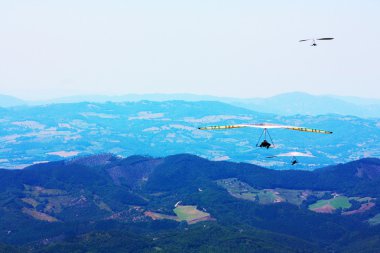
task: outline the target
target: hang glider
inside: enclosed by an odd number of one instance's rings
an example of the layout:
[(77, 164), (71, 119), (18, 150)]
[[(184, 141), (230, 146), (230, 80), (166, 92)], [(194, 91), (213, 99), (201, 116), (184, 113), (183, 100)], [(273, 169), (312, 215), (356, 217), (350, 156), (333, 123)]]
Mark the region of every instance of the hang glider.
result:
[(272, 156), (268, 156), (267, 158), (284, 157), (292, 157), (291, 164), (291, 165), (295, 165), (295, 164), (299, 163), (296, 157), (316, 157), (310, 153), (294, 152), (287, 152), (289, 153), (284, 153)]
[(335, 38), (315, 38), (311, 39), (303, 39), (298, 41), (301, 42), (312, 41), (311, 47), (312, 46), (317, 46), (316, 40), (317, 41), (321, 41), (332, 40)]
[[(273, 141), (268, 131), (268, 129), (284, 129), (304, 132), (308, 132), (326, 134), (332, 134), (332, 132), (330, 131), (316, 129), (296, 126), (283, 125), (267, 123), (261, 123), (257, 124), (238, 124), (232, 125), (216, 126), (212, 126), (200, 127), (197, 129), (202, 130), (223, 130), (227, 129), (244, 128), (258, 128), (263, 129), (263, 131), (256, 145), (258, 147), (263, 148), (267, 148), (267, 149), (272, 146), (273, 147), (274, 146)], [(271, 143), (267, 141), (267, 135), (269, 136)], [(261, 140), (264, 134), (264, 138), (263, 141), (261, 141)]]
[(307, 132), (319, 133), (326, 134), (332, 134), (332, 132), (330, 131), (316, 129), (303, 127), (284, 125), (265, 123), (260, 123), (258, 124), (237, 124), (233, 125), (217, 126), (212, 126), (200, 127), (197, 129), (204, 130), (222, 130), (226, 129), (243, 128), (252, 128), (271, 129), (285, 129), (298, 131)]
[(276, 155), (271, 156), (267, 156), (267, 158), (284, 157), (316, 157), (310, 153), (294, 152), (287, 152), (289, 153), (284, 153)]

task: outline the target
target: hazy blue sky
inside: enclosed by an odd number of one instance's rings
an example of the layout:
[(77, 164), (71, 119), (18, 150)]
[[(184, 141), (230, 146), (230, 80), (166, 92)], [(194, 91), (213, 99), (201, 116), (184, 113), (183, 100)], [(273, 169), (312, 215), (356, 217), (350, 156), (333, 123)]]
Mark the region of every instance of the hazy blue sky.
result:
[[(380, 98), (380, 0), (320, 0), (316, 1), (298, 0), (193, 0), (189, 1), (173, 0), (119, 0), (98, 1), (94, 0), (67, 0), (63, 1), (41, 0), (2, 0), (0, 4), (0, 94), (14, 95), (23, 98), (34, 99), (83, 94), (170, 93), (190, 93), (222, 96), (251, 97), (269, 96), (289, 91), (303, 91), (315, 94), (351, 95)], [(301, 39), (320, 36), (334, 36), (335, 40), (320, 43), (318, 48), (297, 42)]]

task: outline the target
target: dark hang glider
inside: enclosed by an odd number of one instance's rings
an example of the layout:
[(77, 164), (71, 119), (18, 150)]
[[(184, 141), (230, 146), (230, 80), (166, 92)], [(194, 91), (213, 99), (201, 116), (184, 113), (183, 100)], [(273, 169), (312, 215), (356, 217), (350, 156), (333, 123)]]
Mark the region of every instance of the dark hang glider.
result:
[(316, 41), (331, 40), (335, 39), (333, 38), (314, 38), (312, 39), (305, 39), (298, 41), (301, 42), (312, 41), (312, 44), (309, 46), (317, 46), (317, 45)]

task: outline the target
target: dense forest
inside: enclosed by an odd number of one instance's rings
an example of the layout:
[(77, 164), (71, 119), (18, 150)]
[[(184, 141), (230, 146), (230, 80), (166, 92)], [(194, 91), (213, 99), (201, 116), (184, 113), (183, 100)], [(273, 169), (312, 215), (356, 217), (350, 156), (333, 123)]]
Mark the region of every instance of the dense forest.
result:
[(214, 162), (187, 154), (158, 158), (134, 156), (123, 159), (107, 153), (61, 161), (33, 165), (22, 170), (0, 170), (0, 252), (180, 252), (375, 252), (380, 249), (380, 179), (380, 159), (366, 159), (310, 171), (287, 170), (283, 171), (270, 170), (247, 163)]

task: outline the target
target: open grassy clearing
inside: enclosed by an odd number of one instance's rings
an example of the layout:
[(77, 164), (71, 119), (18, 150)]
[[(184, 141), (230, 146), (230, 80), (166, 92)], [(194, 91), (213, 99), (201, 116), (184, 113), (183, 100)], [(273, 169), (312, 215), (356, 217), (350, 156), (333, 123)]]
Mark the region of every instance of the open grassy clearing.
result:
[(353, 200), (363, 203), (364, 202), (370, 202), (374, 200), (374, 198), (368, 197), (351, 197), (348, 199)]
[(39, 204), (39, 202), (32, 198), (22, 198), (21, 200), (25, 203), (26, 203), (30, 205), (34, 208), (36, 208)]
[(24, 184), (24, 192), (32, 196), (51, 196), (66, 195), (67, 193), (67, 192), (57, 189), (48, 189), (38, 186), (32, 186)]
[(197, 210), (197, 206), (183, 206), (179, 205), (173, 210), (178, 217), (180, 221), (189, 221), (202, 218), (208, 217), (211, 215), (207, 213), (199, 210)]
[(178, 221), (180, 221), (178, 217), (173, 215), (167, 215), (153, 212), (149, 211), (146, 211), (144, 214), (149, 217), (153, 219), (154, 220), (168, 219)]
[(174, 209), (173, 210), (176, 215), (177, 216), (152, 212), (147, 210), (144, 214), (154, 220), (161, 219), (167, 219), (174, 220), (179, 222), (181, 221), (185, 221), (189, 224), (194, 224), (201, 221), (212, 220), (213, 220), (210, 215), (209, 213), (204, 212), (197, 209), (197, 206), (185, 206), (179, 205)]
[(347, 209), (351, 207), (352, 205), (349, 201), (348, 197), (342, 196), (338, 196), (331, 200), (330, 203), (334, 208), (339, 209), (337, 208)]
[(380, 223), (380, 213), (378, 214), (372, 218), (368, 220), (369, 224), (372, 225), (379, 225)]
[(309, 205), (309, 209), (312, 210), (319, 208), (320, 208), (329, 204), (329, 200), (320, 200), (315, 203), (311, 205)]
[(259, 202), (263, 204), (267, 204), (279, 202), (283, 202), (283, 199), (277, 196), (277, 194), (272, 190), (264, 189), (266, 190), (263, 190), (259, 191), (258, 195), (257, 195), (259, 199)]
[(54, 217), (51, 216), (41, 212), (39, 212), (35, 210), (27, 208), (22, 208), (22, 212), (34, 218), (35, 219), (43, 221), (52, 222), (58, 222), (59, 220)]
[(320, 200), (313, 204), (309, 206), (309, 209), (313, 211), (317, 209), (322, 208), (326, 206), (330, 206), (335, 210), (339, 208), (346, 209), (350, 208), (353, 205), (349, 202), (349, 198), (345, 196), (337, 196), (337, 197), (326, 200)]

